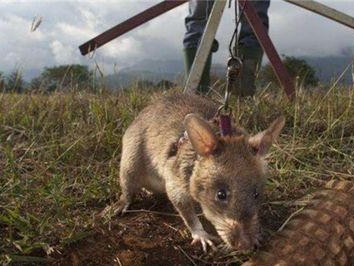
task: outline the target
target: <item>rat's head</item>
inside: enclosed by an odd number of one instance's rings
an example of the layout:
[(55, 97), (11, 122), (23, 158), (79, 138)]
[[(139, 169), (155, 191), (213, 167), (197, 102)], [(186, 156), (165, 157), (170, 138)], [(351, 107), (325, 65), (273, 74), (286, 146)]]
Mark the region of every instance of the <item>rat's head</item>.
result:
[(185, 126), (191, 143), (198, 156), (191, 179), (191, 193), (194, 199), (201, 204), (204, 215), (215, 227), (221, 238), (232, 248), (238, 250), (248, 250), (259, 244), (260, 232), (258, 213), (262, 199), (266, 170), (266, 165), (264, 157), (284, 126), (284, 117), (279, 118), (272, 123), (268, 129), (253, 136), (241, 135), (222, 137), (215, 135), (207, 121), (194, 114), (188, 114), (185, 119)]

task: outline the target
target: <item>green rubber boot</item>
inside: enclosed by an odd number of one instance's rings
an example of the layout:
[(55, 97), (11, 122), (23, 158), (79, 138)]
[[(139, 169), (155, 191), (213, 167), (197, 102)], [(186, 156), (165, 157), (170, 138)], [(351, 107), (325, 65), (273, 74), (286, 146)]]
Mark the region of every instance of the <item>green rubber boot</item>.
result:
[[(206, 93), (209, 91), (210, 87), (210, 73), (212, 56), (211, 53), (210, 54), (205, 65), (203, 72), (197, 91), (201, 93)], [(191, 68), (197, 51), (197, 48), (186, 48), (182, 51), (184, 52), (184, 57), (185, 69), (186, 77), (188, 77)]]
[(255, 94), (256, 90), (255, 82), (256, 76), (258, 72), (261, 65), (262, 60), (263, 52), (261, 48), (247, 47), (240, 47), (239, 53), (243, 63), (240, 75), (240, 79), (238, 85), (236, 89), (236, 95), (243, 97), (252, 96)]

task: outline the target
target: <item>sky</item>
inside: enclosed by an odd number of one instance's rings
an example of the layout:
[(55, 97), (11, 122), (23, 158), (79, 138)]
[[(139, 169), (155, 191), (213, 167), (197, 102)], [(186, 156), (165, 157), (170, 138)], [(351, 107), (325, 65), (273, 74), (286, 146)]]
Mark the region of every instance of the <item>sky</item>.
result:
[[(188, 11), (188, 5), (185, 4), (149, 22), (98, 49), (92, 58), (82, 56), (79, 51), (78, 46), (100, 33), (159, 2), (155, 0), (117, 0), (113, 1), (103, 0), (98, 1), (84, 0), (43, 0), (39, 1), (27, 0), (0, 0), (0, 7), (1, 12), (0, 21), (0, 71), (7, 73), (17, 68), (23, 69), (24, 73), (29, 77), (44, 67), (65, 64), (86, 64), (93, 67), (97, 63), (105, 74), (111, 73), (145, 59), (168, 60), (182, 59), (182, 41), (185, 30), (184, 19)], [(280, 54), (296, 56), (324, 56), (340, 54), (345, 47), (354, 47), (354, 30), (325, 18), (280, 0), (273, 0), (269, 9), (270, 25), (270, 36)], [(228, 56), (227, 46), (233, 30), (234, 25), (233, 8), (225, 12), (217, 34), (220, 45), (219, 52), (214, 56), (215, 62), (223, 63)], [(354, 17), (354, 0), (340, 0), (324, 1), (318, 1)], [(34, 17), (42, 17), (42, 22), (34, 33), (30, 29)]]

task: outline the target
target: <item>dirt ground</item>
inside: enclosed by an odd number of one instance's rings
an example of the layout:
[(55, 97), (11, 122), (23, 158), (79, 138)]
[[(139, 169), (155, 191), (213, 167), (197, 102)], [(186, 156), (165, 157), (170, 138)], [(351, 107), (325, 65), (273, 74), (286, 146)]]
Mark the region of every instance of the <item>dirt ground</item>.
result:
[[(226, 250), (222, 242), (216, 243), (219, 250), (215, 251), (210, 250), (207, 254), (203, 253), (200, 245), (191, 246), (191, 237), (181, 218), (177, 215), (171, 204), (167, 199), (161, 198), (148, 197), (139, 200), (131, 206), (131, 210), (140, 210), (130, 212), (122, 216), (114, 218), (111, 223), (97, 226), (92, 235), (68, 247), (56, 261), (55, 265), (155, 265), (231, 265), (239, 265), (249, 257), (245, 255), (234, 256), (236, 254)], [(263, 207), (262, 222), (264, 226), (265, 238), (265, 242), (269, 237), (269, 233), (279, 227), (286, 217), (287, 211), (283, 209), (275, 210), (266, 205)], [(206, 220), (201, 217), (207, 231), (215, 235), (213, 228)]]

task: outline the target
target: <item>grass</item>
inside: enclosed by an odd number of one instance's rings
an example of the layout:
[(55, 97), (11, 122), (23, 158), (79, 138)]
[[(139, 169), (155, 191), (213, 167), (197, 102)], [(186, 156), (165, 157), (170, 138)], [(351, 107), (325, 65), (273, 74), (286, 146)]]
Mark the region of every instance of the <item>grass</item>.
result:
[[(127, 127), (140, 110), (162, 92), (155, 92), (133, 89), (125, 92), (93, 94), (82, 92), (54, 93), (50, 95), (12, 94), (0, 94), (0, 263), (37, 263), (44, 262), (55, 253), (63, 250), (68, 245), (88, 236), (95, 225), (94, 213), (101, 211), (107, 204), (114, 200), (119, 192), (118, 175), (122, 135)], [(287, 122), (280, 140), (269, 155), (270, 175), (267, 185), (267, 197), (270, 205), (290, 205), (307, 193), (322, 185), (323, 181), (334, 178), (354, 180), (354, 118), (354, 90), (334, 86), (326, 91), (307, 91), (298, 89), (296, 102), (287, 102), (284, 95), (263, 90), (253, 99), (239, 101), (233, 98), (234, 114), (236, 121), (252, 132), (266, 128), (273, 118), (280, 114), (284, 114)]]
[(126, 94), (112, 95), (92, 95), (83, 93), (54, 94), (49, 96), (8, 94), (1, 95), (0, 108), (0, 227), (1, 238), (0, 247), (3, 260), (19, 260), (21, 256), (36, 253), (40, 256), (48, 255), (55, 250), (88, 235), (93, 222), (92, 213), (106, 205), (107, 200), (119, 191), (117, 181), (121, 141), (121, 137), (124, 130), (148, 99), (143, 93), (138, 94), (134, 91)]

